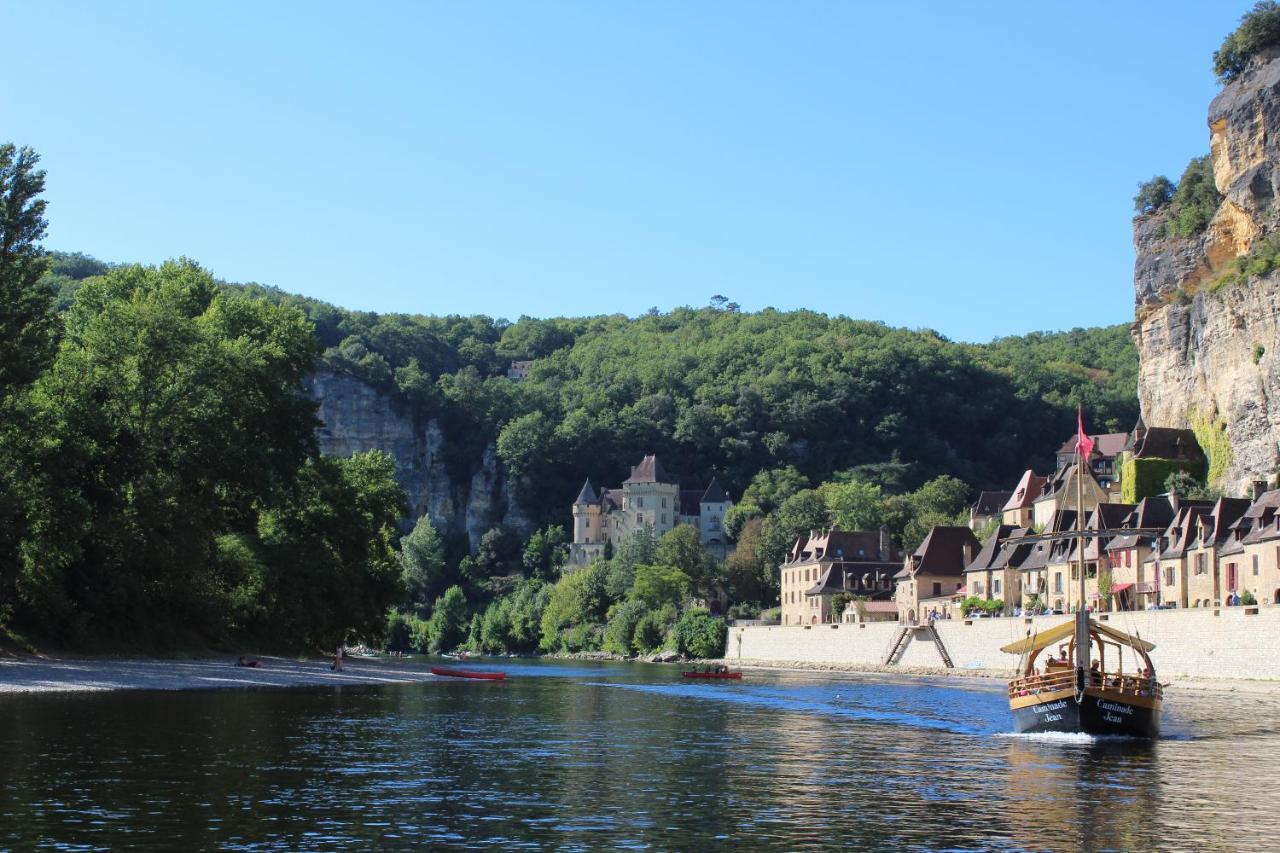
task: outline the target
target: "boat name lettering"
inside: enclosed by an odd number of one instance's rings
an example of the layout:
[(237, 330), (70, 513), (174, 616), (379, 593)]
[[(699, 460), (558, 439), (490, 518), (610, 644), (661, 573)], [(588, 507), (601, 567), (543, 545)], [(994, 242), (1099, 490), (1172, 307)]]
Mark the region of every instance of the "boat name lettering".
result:
[(1132, 707), (1099, 700), (1097, 704), (1099, 708), (1104, 710), (1124, 714), (1131, 715), (1135, 712)]
[(1054, 711), (1064, 709), (1066, 706), (1066, 700), (1058, 700), (1054, 702), (1042, 705), (1036, 709), (1040, 713), (1046, 713), (1050, 711)]

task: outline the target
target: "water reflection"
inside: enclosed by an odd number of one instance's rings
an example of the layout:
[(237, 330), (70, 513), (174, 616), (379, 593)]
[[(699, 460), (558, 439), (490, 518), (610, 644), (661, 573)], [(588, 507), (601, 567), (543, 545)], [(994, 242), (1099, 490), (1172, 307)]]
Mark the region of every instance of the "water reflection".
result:
[(1246, 696), (1180, 696), (1168, 725), (1172, 738), (1153, 744), (1011, 737), (1000, 684), (904, 681), (820, 675), (757, 675), (740, 684), (688, 684), (666, 668), (620, 665), (562, 667), (521, 663), (507, 684), (451, 681), (369, 688), (22, 696), (0, 696), (0, 846), (117, 846), (341, 849), (450, 843), (539, 848), (756, 846), (774, 850), (851, 846), (866, 848), (1127, 849), (1234, 845), (1240, 826), (1265, 826), (1270, 806), (1264, 780), (1280, 777), (1280, 738), (1266, 729), (1267, 699)]

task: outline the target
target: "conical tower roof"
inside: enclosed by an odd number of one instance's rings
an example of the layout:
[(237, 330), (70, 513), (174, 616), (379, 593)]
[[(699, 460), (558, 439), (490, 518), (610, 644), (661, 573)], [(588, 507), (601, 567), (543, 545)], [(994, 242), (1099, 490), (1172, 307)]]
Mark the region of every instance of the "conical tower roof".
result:
[(599, 502), (599, 499), (591, 483), (589, 477), (585, 482), (576, 500), (573, 505), (591, 505)]
[(632, 469), (631, 476), (624, 481), (624, 485), (628, 484), (649, 483), (669, 483), (674, 481), (669, 480), (665, 472), (657, 459), (656, 455), (646, 455), (639, 464)]
[(714, 477), (701, 498), (701, 503), (725, 503), (729, 500), (727, 494), (719, 483), (717, 478)]

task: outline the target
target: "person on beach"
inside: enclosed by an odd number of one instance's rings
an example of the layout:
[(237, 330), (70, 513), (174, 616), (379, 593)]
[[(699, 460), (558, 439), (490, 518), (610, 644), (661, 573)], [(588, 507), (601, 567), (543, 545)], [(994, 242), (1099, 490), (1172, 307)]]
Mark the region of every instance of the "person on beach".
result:
[(339, 643), (336, 649), (334, 660), (331, 669), (334, 671), (343, 671), (343, 661), (344, 651), (343, 644)]

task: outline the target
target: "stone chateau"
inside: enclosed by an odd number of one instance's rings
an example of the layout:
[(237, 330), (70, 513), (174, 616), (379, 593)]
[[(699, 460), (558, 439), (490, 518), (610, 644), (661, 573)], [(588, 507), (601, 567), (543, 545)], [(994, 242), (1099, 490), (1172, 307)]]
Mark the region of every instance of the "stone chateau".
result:
[(633, 533), (647, 527), (657, 538), (680, 524), (687, 524), (698, 530), (704, 547), (718, 559), (724, 559), (731, 549), (723, 529), (723, 518), (734, 503), (714, 477), (705, 489), (684, 489), (664, 471), (655, 455), (646, 455), (619, 488), (605, 488), (597, 491), (589, 479), (584, 484), (572, 507), (573, 523), (573, 541), (570, 547), (569, 564), (580, 566), (605, 555), (606, 548), (615, 549)]

